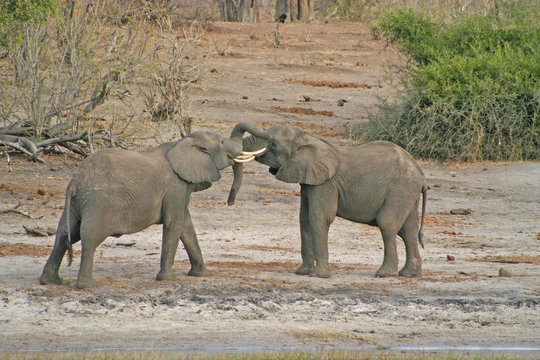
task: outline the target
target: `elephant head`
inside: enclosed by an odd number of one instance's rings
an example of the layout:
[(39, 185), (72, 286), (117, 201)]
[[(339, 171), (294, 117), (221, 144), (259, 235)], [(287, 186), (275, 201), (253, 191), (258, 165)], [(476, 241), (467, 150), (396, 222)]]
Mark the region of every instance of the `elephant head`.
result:
[[(296, 183), (312, 185), (318, 185), (327, 181), (335, 175), (339, 168), (339, 157), (336, 149), (329, 143), (288, 124), (280, 124), (270, 128), (266, 131), (258, 130), (258, 134), (251, 131), (252, 135), (243, 139), (243, 150), (249, 152), (257, 149), (266, 148), (265, 152), (256, 156), (255, 160), (269, 166), (269, 170), (277, 179), (289, 183)], [(229, 194), (228, 205), (233, 204), (242, 182), (242, 164), (238, 163), (233, 166), (234, 174), (234, 180)], [(245, 127), (245, 123), (240, 123), (236, 126)], [(234, 128), (232, 134), (236, 133)]]
[[(219, 180), (221, 178), (220, 171), (226, 167), (239, 163), (247, 162), (254, 159), (254, 154), (257, 154), (265, 150), (257, 152), (245, 152), (242, 148), (242, 137), (245, 131), (250, 131), (250, 126), (236, 128), (235, 134), (229, 140), (209, 131), (198, 131), (193, 133), (187, 137), (173, 144), (166, 156), (169, 163), (176, 174), (181, 178), (191, 183), (196, 184), (195, 191), (200, 191), (210, 187), (212, 182)], [(256, 128), (254, 132), (260, 135)]]

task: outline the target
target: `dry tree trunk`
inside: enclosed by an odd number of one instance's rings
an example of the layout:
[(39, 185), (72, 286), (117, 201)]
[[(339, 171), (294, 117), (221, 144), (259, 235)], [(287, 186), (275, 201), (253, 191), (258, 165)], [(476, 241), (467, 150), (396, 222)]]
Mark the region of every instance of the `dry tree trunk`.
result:
[(314, 19), (314, 0), (276, 0), (275, 11), (275, 19), (280, 22), (291, 21), (289, 22), (304, 21), (310, 21)]
[(259, 0), (219, 0), (218, 5), (220, 12), (220, 17), (222, 21), (253, 23), (257, 22), (259, 17)]

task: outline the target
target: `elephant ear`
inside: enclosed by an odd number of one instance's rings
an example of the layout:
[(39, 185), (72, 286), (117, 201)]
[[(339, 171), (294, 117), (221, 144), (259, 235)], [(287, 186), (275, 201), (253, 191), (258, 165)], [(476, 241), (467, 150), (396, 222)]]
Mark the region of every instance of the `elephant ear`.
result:
[(179, 177), (188, 182), (196, 184), (195, 191), (200, 191), (210, 187), (212, 182), (219, 180), (221, 176), (219, 171), (212, 160), (210, 154), (204, 149), (197, 145), (192, 138), (186, 137), (175, 144), (167, 153), (166, 157), (173, 170)]
[(287, 183), (296, 183), (312, 185), (319, 185), (325, 182), (334, 176), (339, 168), (340, 163), (338, 154), (335, 148), (329, 144), (308, 134), (302, 134), (294, 143), (298, 145), (289, 159), (277, 171), (276, 178)]

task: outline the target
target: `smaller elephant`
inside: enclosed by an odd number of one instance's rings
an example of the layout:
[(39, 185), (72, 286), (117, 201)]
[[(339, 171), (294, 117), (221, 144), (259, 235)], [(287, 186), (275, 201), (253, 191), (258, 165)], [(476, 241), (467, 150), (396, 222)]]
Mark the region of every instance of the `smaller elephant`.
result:
[[(427, 186), (423, 172), (411, 155), (397, 145), (388, 142), (378, 141), (351, 147), (338, 147), (288, 124), (280, 124), (263, 131), (263, 136), (254, 135), (243, 138), (243, 149), (247, 151), (265, 147), (267, 152), (257, 157), (256, 161), (269, 166), (270, 173), (280, 180), (289, 183), (299, 183), (301, 187), (300, 221), (302, 264), (295, 272), (299, 275), (310, 275), (320, 277), (330, 277), (331, 273), (328, 264), (328, 228), (336, 216), (355, 222), (378, 226), (382, 234), (384, 245), (383, 263), (376, 272), (377, 276), (398, 276), (413, 277), (420, 276), (422, 263), (417, 243), (422, 244), (422, 233), (426, 203)], [(242, 182), (242, 164), (238, 163), (233, 166), (235, 178), (229, 195), (228, 205), (233, 204)], [(406, 260), (404, 267), (398, 272), (398, 262), (396, 242), (397, 234), (405, 242)], [(422, 220), (419, 227), (418, 211), (419, 197), (423, 194), (422, 211)], [(247, 123), (238, 123), (239, 130)]]
[(68, 251), (70, 265), (72, 258), (72, 244), (81, 241), (82, 247), (82, 256), (77, 282), (77, 288), (96, 287), (92, 274), (95, 249), (109, 236), (118, 236), (138, 232), (154, 224), (163, 224), (161, 267), (156, 280), (176, 279), (172, 268), (179, 240), (183, 242), (191, 263), (190, 276), (208, 276), (188, 207), (191, 193), (209, 188), (213, 182), (221, 178), (220, 170), (237, 162), (246, 162), (254, 159), (258, 152), (248, 153), (242, 151), (242, 137), (245, 130), (260, 135), (257, 129), (249, 125), (236, 130), (235, 136), (228, 139), (209, 131), (198, 131), (178, 141), (166, 143), (148, 151), (136, 152), (116, 149), (100, 151), (83, 161), (67, 187), (65, 206), (59, 222), (54, 246), (39, 280), (43, 284), (61, 284), (59, 270), (64, 254)]

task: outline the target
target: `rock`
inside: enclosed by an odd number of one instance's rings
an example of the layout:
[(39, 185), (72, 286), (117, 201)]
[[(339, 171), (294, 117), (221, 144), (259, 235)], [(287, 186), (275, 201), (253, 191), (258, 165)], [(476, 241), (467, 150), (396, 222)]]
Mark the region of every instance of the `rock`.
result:
[(499, 277), (512, 277), (513, 275), (510, 271), (504, 268), (500, 268), (499, 271)]
[(447, 261), (455, 261), (455, 256), (451, 255), (447, 255)]

